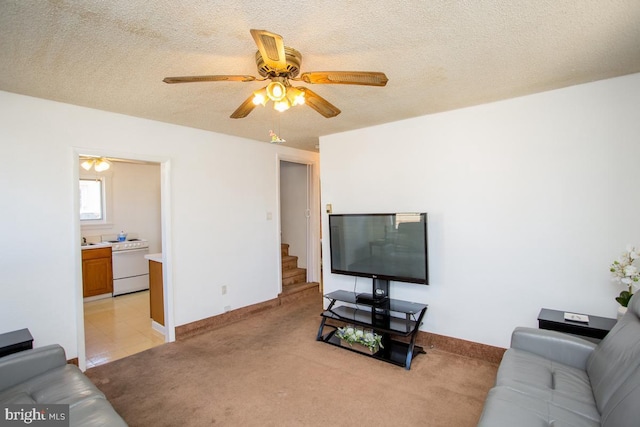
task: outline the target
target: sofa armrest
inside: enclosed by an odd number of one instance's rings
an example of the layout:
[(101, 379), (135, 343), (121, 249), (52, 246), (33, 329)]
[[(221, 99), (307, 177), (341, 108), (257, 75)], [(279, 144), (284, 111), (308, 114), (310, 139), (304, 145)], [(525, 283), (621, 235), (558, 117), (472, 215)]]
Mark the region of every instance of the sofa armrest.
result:
[(511, 347), (532, 353), (553, 361), (584, 370), (586, 369), (587, 360), (597, 345), (584, 339), (571, 335), (555, 331), (531, 328), (518, 327), (512, 332)]
[(65, 366), (67, 362), (64, 350), (60, 345), (55, 344), (16, 353), (0, 358), (0, 391), (5, 390), (15, 385), (55, 368)]

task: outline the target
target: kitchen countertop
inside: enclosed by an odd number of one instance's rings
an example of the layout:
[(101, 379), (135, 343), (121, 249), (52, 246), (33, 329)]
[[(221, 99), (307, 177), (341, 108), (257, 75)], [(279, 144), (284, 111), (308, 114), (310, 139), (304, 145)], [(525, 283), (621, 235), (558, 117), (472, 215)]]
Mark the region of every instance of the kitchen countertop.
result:
[(156, 253), (152, 254), (148, 254), (143, 257), (151, 261), (162, 263), (163, 261), (162, 257), (162, 253)]
[(108, 247), (112, 246), (111, 245), (111, 243), (107, 242), (101, 242), (99, 243), (95, 243), (91, 244), (81, 245), (81, 250), (94, 249)]

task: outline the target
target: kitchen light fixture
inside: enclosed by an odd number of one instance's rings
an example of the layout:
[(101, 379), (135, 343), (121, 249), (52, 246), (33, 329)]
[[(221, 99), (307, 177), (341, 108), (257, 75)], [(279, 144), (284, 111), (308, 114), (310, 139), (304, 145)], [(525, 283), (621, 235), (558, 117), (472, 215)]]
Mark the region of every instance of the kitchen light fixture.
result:
[(104, 158), (89, 158), (82, 162), (81, 165), (82, 168), (88, 171), (93, 167), (96, 172), (102, 172), (108, 170), (110, 167), (110, 162)]

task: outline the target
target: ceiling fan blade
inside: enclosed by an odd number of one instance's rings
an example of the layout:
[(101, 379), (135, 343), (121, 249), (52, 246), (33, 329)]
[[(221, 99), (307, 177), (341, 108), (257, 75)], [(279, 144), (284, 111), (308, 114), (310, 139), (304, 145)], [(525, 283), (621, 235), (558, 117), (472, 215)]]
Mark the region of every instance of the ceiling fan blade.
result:
[(256, 106), (253, 102), (254, 96), (253, 94), (248, 98), (231, 114), (230, 118), (237, 119), (246, 117)]
[(280, 35), (263, 30), (259, 30), (251, 29), (250, 32), (266, 65), (278, 71), (286, 71), (287, 67), (284, 44), (282, 37)]
[(171, 84), (178, 83), (203, 82), (224, 81), (235, 81), (244, 82), (253, 81), (257, 79), (253, 76), (247, 75), (208, 75), (204, 76), (194, 76), (172, 77), (167, 77), (163, 79), (163, 82)]
[(309, 106), (322, 115), (326, 118), (331, 118), (336, 116), (341, 113), (341, 110), (336, 107), (325, 99), (318, 95), (310, 89), (302, 87), (297, 88), (305, 92), (305, 104)]
[(301, 80), (307, 83), (314, 84), (347, 84), (356, 85), (379, 86), (385, 86), (388, 81), (387, 76), (381, 72), (338, 71), (324, 71), (322, 72), (307, 72), (302, 74), (298, 80)]

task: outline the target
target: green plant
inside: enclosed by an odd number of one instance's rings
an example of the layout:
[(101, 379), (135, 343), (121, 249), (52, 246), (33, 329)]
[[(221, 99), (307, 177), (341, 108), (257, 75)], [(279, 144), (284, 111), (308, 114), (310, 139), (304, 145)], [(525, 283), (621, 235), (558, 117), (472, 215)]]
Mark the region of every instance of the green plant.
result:
[(616, 259), (611, 265), (610, 268), (614, 281), (625, 285), (627, 289), (622, 291), (615, 299), (622, 307), (627, 307), (630, 299), (633, 296), (634, 284), (640, 280), (640, 271), (634, 264), (635, 261), (640, 258), (640, 254), (635, 247), (629, 245), (626, 250), (617, 261)]
[(337, 329), (336, 334), (339, 338), (345, 341), (351, 345), (356, 344), (360, 344), (366, 347), (371, 351), (375, 351), (376, 347), (383, 348), (382, 341), (382, 336), (370, 330), (365, 331), (365, 330), (349, 325)]

